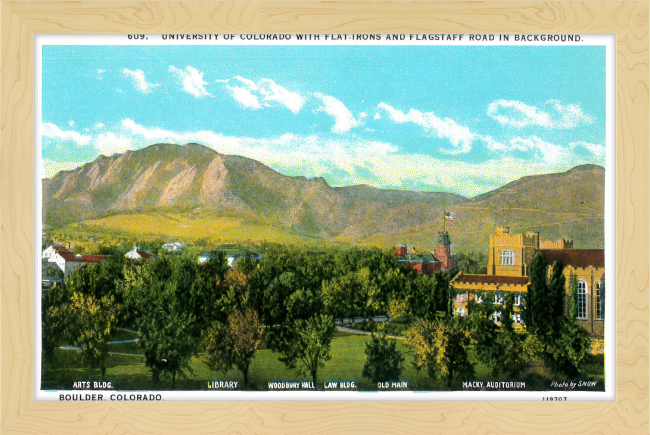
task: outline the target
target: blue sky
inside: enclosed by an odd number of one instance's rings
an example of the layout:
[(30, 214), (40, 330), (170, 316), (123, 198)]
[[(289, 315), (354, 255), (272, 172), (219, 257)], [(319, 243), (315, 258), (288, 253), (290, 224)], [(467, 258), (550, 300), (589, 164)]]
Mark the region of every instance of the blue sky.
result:
[(584, 162), (605, 165), (605, 47), (592, 46), (231, 46), (44, 46), (42, 66), (42, 142), (43, 176), (50, 176), (62, 169), (70, 169), (103, 155), (138, 149), (157, 142), (202, 143), (224, 154), (235, 154), (253, 158), (286, 175), (322, 176), (333, 186), (365, 184), (383, 188), (446, 191), (472, 197), (526, 175), (565, 171)]

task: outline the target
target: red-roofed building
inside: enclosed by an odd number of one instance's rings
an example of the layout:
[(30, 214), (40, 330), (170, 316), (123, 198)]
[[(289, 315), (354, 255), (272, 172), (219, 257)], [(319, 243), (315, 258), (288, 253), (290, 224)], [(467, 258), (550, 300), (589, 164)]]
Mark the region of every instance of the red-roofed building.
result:
[(134, 248), (125, 254), (126, 258), (134, 260), (155, 260), (157, 256), (143, 249), (136, 245)]
[(448, 232), (442, 230), (438, 235), (438, 243), (435, 254), (431, 253), (419, 254), (414, 254), (406, 244), (400, 243), (397, 248), (396, 253), (398, 257), (398, 261), (402, 264), (425, 275), (430, 276), (439, 271), (447, 272), (455, 268), (454, 258), (451, 252), (451, 241)]
[(88, 255), (84, 256), (76, 254), (72, 251), (64, 246), (59, 244), (55, 244), (43, 250), (42, 259), (55, 264), (63, 271), (64, 276), (68, 276), (76, 269), (86, 264), (93, 264), (100, 263), (108, 259), (108, 256), (92, 255)]

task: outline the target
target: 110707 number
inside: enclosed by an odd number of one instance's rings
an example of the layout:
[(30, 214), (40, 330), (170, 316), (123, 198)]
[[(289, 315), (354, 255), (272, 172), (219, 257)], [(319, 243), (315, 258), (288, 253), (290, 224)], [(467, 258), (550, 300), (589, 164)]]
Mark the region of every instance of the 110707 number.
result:
[(543, 399), (543, 401), (567, 401), (567, 396), (544, 396)]

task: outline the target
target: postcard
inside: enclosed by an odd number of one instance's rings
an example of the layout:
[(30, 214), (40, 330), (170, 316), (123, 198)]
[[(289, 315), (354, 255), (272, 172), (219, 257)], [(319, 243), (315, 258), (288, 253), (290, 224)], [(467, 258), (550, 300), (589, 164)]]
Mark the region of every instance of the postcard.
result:
[(615, 38), (603, 35), (333, 34), (144, 34), (140, 35), (37, 35), (36, 40), (36, 223), (41, 245), (36, 271), (35, 390), (36, 400), (78, 401), (251, 400), (615, 400), (615, 219), (614, 136)]

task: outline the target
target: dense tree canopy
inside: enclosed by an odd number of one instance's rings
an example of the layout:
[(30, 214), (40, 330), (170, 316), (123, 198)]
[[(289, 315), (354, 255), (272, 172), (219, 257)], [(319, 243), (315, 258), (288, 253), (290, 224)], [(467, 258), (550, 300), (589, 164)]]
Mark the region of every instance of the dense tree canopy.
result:
[(386, 381), (397, 381), (403, 369), (404, 356), (397, 350), (395, 341), (388, 341), (384, 335), (379, 336), (373, 335), (371, 341), (367, 343), (365, 351), (367, 358), (362, 371), (362, 375), (375, 383)]
[(238, 310), (232, 312), (228, 317), (226, 325), (216, 322), (207, 332), (205, 340), (205, 348), (208, 366), (214, 370), (219, 370), (225, 373), (234, 366), (241, 372), (244, 378), (244, 386), (248, 386), (248, 376), (250, 365), (262, 342), (263, 325), (259, 321), (257, 313), (252, 308), (246, 308), (243, 312)]
[(320, 315), (316, 315), (306, 320), (299, 319), (295, 323), (294, 328), (296, 332), (296, 339), (289, 343), (288, 349), (283, 354), (283, 360), (288, 367), (297, 369), (298, 374), (309, 374), (317, 388), (317, 375), (319, 368), (324, 367), (325, 362), (331, 360), (330, 348), (332, 339), (335, 329), (333, 318), (329, 315)]
[(85, 363), (94, 368), (100, 368), (103, 381), (106, 373), (106, 358), (108, 354), (109, 339), (111, 334), (115, 332), (118, 324), (120, 307), (115, 302), (114, 297), (105, 296), (100, 299), (87, 295), (75, 293), (72, 298), (69, 313), (72, 317), (72, 334), (74, 338), (74, 344), (82, 347), (82, 358)]

